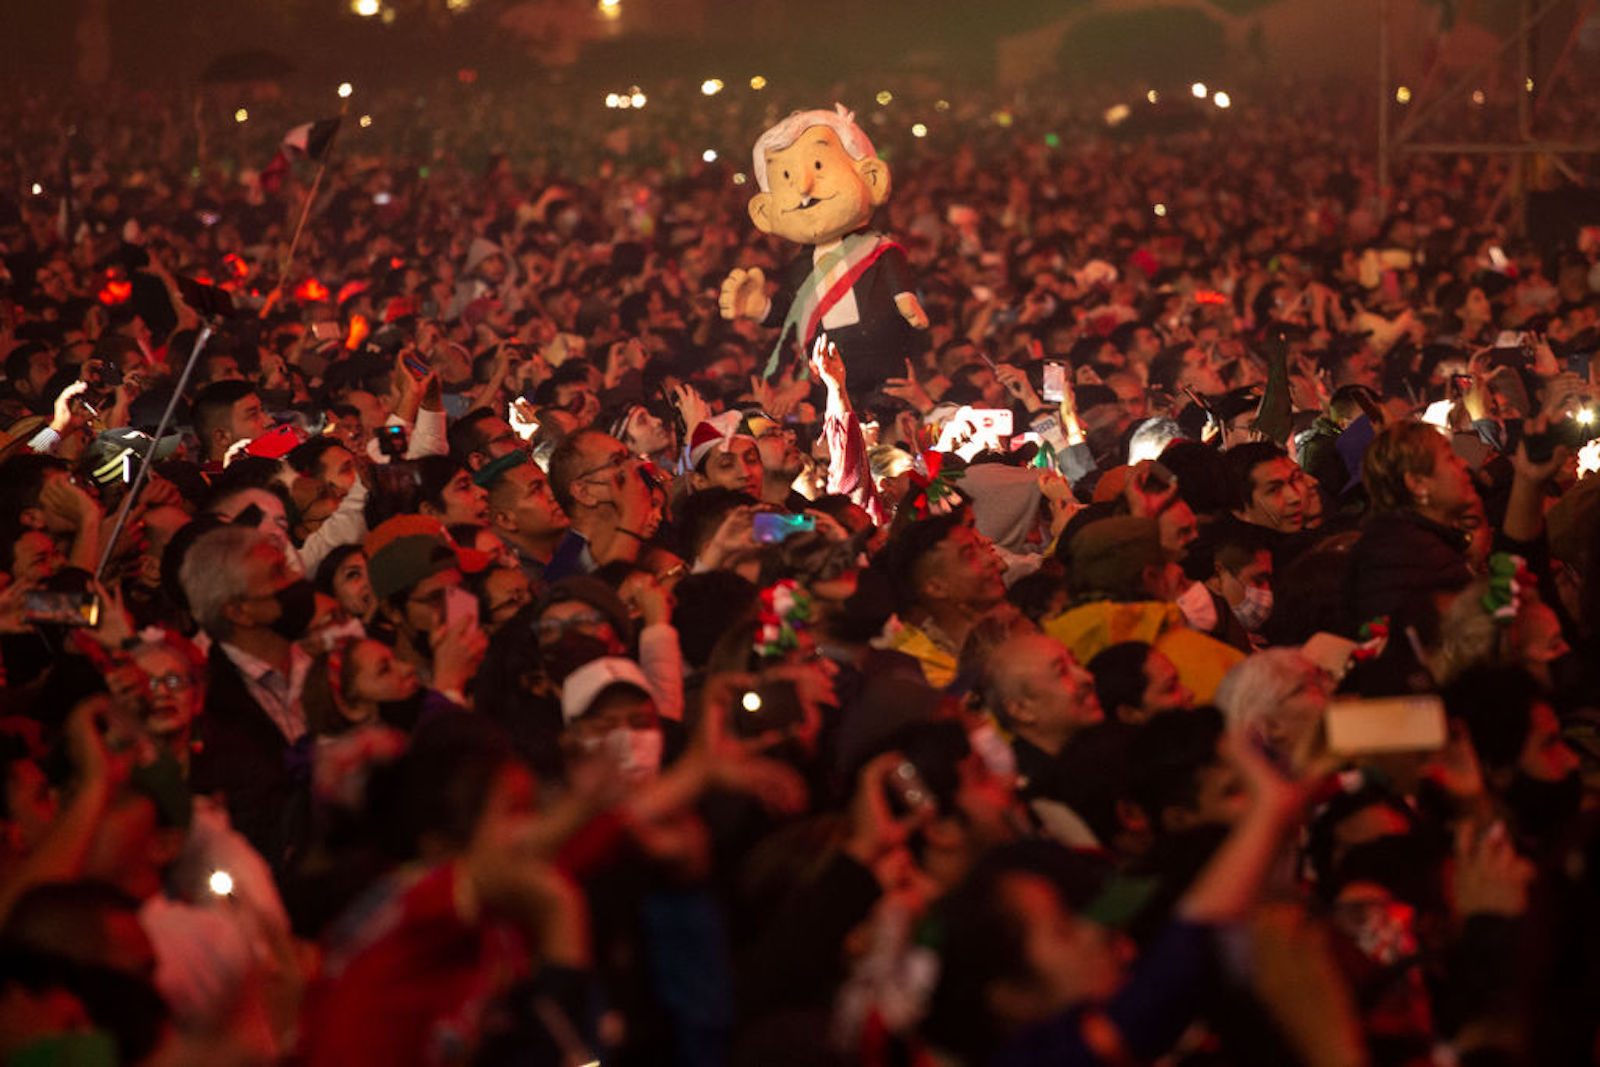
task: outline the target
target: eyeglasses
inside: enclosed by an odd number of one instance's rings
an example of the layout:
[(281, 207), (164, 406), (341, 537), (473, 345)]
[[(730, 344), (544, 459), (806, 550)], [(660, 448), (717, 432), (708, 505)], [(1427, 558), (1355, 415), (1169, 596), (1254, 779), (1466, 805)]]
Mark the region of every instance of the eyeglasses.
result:
[(630, 465), (636, 463), (636, 457), (626, 452), (614, 454), (601, 464), (581, 472), (575, 477), (574, 481), (586, 481), (603, 472), (624, 470)]
[(533, 623), (533, 630), (541, 639), (556, 635), (570, 628), (587, 627), (597, 627), (603, 625), (610, 625), (611, 621), (610, 617), (598, 612), (592, 612), (559, 618), (550, 619), (542, 618)]
[(150, 677), (146, 683), (147, 689), (151, 694), (157, 694), (163, 689), (172, 694), (182, 692), (190, 688), (190, 681), (185, 677), (176, 673), (170, 673), (165, 675)]

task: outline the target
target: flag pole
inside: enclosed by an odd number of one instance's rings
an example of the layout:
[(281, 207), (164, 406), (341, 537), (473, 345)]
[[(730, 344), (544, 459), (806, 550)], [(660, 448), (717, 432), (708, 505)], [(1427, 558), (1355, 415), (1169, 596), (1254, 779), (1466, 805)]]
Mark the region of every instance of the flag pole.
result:
[(274, 288), (263, 305), (259, 317), (265, 320), (281, 297), (282, 290), (289, 269), (293, 262), (298, 245), (331, 156), (333, 146), (348, 111), (348, 97), (341, 104), (339, 125), (330, 137), (324, 149), (312, 184), (303, 201), (298, 220), (292, 235), (290, 244), (279, 266), (278, 276)]

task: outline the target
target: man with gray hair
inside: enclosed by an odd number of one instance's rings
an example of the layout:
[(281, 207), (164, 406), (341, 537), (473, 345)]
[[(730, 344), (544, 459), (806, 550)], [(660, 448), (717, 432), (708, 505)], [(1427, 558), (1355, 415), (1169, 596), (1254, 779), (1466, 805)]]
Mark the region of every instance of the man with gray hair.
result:
[(867, 395), (889, 378), (904, 376), (906, 362), (926, 348), (927, 317), (914, 291), (914, 280), (903, 248), (883, 235), (867, 230), (874, 209), (887, 201), (890, 191), (889, 170), (849, 111), (837, 104), (835, 110), (796, 111), (761, 135), (753, 151), (753, 168), (759, 190), (748, 207), (757, 229), (810, 247), (784, 269), (776, 295), (767, 296), (765, 274), (758, 268), (733, 270), (722, 285), (719, 304), (724, 319), (749, 318), (781, 329), (765, 370), (766, 377), (775, 374), (790, 341), (789, 353), (803, 360), (820, 332), (845, 356), (852, 392)]
[(223, 793), (232, 825), (278, 870), (307, 830), (302, 791), (288, 772), (287, 751), (307, 730), (301, 694), (312, 658), (296, 644), (314, 615), (316, 597), (309, 582), (292, 574), (281, 549), (256, 529), (226, 525), (201, 535), (186, 552), (178, 574), (193, 615), (212, 642), (208, 665), (210, 682), (196, 736), (199, 746), (192, 763), (191, 784), (196, 793)]

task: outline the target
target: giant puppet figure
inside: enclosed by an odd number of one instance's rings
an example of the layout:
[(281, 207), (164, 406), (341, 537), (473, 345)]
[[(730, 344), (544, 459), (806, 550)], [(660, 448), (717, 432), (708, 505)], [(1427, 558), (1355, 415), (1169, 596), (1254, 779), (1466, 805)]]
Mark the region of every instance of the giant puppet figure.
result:
[(809, 247), (783, 270), (778, 291), (769, 298), (761, 269), (735, 269), (722, 284), (719, 305), (724, 319), (744, 317), (782, 328), (765, 372), (769, 378), (786, 356), (804, 358), (818, 334), (824, 333), (845, 358), (852, 393), (866, 392), (905, 372), (905, 360), (925, 350), (928, 319), (914, 291), (911, 269), (902, 246), (867, 228), (874, 209), (889, 199), (890, 172), (848, 110), (837, 104), (835, 110), (796, 111), (761, 135), (753, 150), (753, 169), (759, 191), (749, 203), (749, 213), (757, 229)]

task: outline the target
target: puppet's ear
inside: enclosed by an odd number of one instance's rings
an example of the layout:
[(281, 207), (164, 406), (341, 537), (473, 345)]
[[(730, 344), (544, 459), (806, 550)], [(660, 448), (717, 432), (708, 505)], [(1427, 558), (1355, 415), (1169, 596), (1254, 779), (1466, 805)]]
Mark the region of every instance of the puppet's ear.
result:
[(761, 232), (770, 234), (774, 231), (771, 216), (773, 209), (773, 201), (772, 194), (768, 192), (762, 192), (755, 195), (750, 201), (748, 207), (749, 214), (753, 223)]
[(872, 206), (881, 206), (889, 197), (891, 184), (889, 168), (886, 162), (876, 156), (867, 156), (856, 161), (857, 170), (869, 188)]

